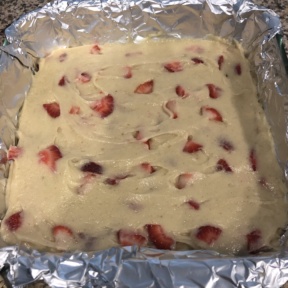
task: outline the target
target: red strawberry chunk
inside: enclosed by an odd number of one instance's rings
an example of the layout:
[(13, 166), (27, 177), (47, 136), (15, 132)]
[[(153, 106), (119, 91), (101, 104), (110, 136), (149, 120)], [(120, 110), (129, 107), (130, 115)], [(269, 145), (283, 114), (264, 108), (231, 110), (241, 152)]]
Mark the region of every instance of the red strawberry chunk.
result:
[(209, 245), (213, 244), (216, 240), (217, 241), (222, 232), (222, 231), (220, 228), (208, 225), (204, 226), (202, 226), (198, 228), (196, 235), (196, 238), (208, 244)]
[(134, 93), (141, 94), (149, 94), (153, 92), (154, 85), (154, 81), (152, 80), (148, 81), (147, 81), (137, 86), (135, 90), (134, 89)]
[(164, 65), (165, 69), (170, 72), (172, 73), (177, 72), (179, 72), (183, 70), (183, 68), (182, 64), (178, 61), (173, 61), (175, 62), (171, 62)]
[(219, 171), (224, 171), (228, 173), (229, 172), (233, 172), (233, 171), (229, 165), (226, 160), (222, 159), (219, 159), (216, 166), (216, 170)]
[(233, 151), (234, 149), (234, 147), (232, 143), (227, 140), (222, 139), (219, 144), (220, 146), (221, 147), (225, 150), (229, 152)]
[(254, 230), (253, 231), (246, 235), (247, 244), (247, 248), (248, 252), (251, 252), (255, 250), (259, 249), (261, 236), (261, 231), (258, 229)]
[(182, 189), (186, 187), (191, 181), (193, 175), (190, 173), (182, 173), (184, 174), (180, 174), (177, 178), (176, 180), (175, 187), (178, 189)]
[(95, 46), (94, 44), (90, 50), (90, 54), (101, 54), (101, 49), (96, 43)]
[(150, 241), (154, 244), (156, 248), (161, 249), (165, 249), (165, 250), (169, 249), (173, 249), (175, 245), (175, 240), (171, 237), (167, 235), (161, 225), (155, 224), (148, 224), (146, 225), (145, 226), (146, 231), (147, 230), (149, 238)]
[(250, 166), (253, 171), (256, 171), (257, 169), (257, 162), (255, 149), (251, 149), (250, 152), (249, 156)]
[(76, 115), (74, 114), (80, 114), (80, 107), (78, 106), (72, 106), (69, 111), (69, 115), (70, 114)]
[(101, 118), (104, 118), (110, 115), (114, 110), (114, 97), (109, 94), (106, 96), (105, 96), (99, 100), (96, 101), (89, 107), (93, 110), (99, 114)]
[(155, 172), (156, 170), (150, 163), (146, 162), (145, 162), (140, 165), (142, 169), (144, 169), (147, 173), (151, 174)]
[(206, 112), (208, 112), (208, 114), (210, 114), (209, 120), (221, 122), (223, 122), (223, 120), (222, 116), (218, 110), (214, 108), (207, 106), (202, 106), (200, 109), (200, 115), (202, 115)]
[(184, 99), (185, 98), (189, 96), (189, 95), (181, 85), (177, 85), (175, 89), (176, 94), (180, 97)]
[(78, 81), (82, 83), (86, 83), (90, 82), (90, 81), (92, 77), (89, 73), (85, 72), (82, 72), (77, 78)]
[(67, 53), (61, 53), (63, 54), (59, 55), (58, 60), (59, 58), (60, 63), (61, 62), (65, 61), (67, 57)]
[(51, 118), (56, 118), (60, 116), (61, 112), (60, 111), (60, 105), (56, 102), (53, 102), (49, 103), (43, 104), (43, 108), (45, 109), (49, 116), (53, 117)]
[(62, 155), (58, 147), (54, 145), (51, 145), (44, 149), (39, 152), (38, 151), (39, 162), (42, 163), (43, 163), (49, 167), (52, 171), (56, 171), (56, 161), (62, 158)]
[(122, 176), (117, 176), (114, 178), (109, 178), (105, 179), (104, 183), (110, 185), (117, 185), (121, 182), (120, 181), (125, 179), (129, 177), (129, 175), (124, 175)]
[[(143, 136), (141, 132), (140, 131), (136, 131), (133, 136), (136, 140), (140, 140), (140, 142), (143, 138)], [(151, 146), (150, 148), (150, 139), (146, 140), (148, 141), (143, 141), (143, 143), (147, 145), (147, 146), (150, 151)]]
[(122, 246), (130, 246), (134, 245), (141, 246), (145, 246), (147, 243), (147, 238), (139, 233), (140, 232), (130, 230), (122, 229), (120, 229), (117, 233), (117, 237), (118, 243)]
[(221, 96), (222, 89), (213, 84), (206, 84), (207, 88), (208, 86), (209, 92), (209, 97), (213, 99), (217, 99), (218, 98)]
[(132, 78), (132, 68), (130, 66), (126, 66), (125, 68), (124, 66), (124, 73), (123, 77), (127, 79), (128, 79)]
[(242, 73), (242, 68), (240, 64), (237, 64), (235, 67), (235, 72), (237, 75), (241, 75)]
[(63, 77), (59, 80), (58, 85), (61, 86), (65, 86), (68, 82), (69, 84), (69, 81), (66, 76), (61, 76)]
[(176, 101), (174, 100), (169, 100), (165, 105), (166, 109), (168, 109), (171, 113), (172, 119), (177, 119), (178, 117), (178, 115), (176, 111)]
[(7, 151), (7, 156), (8, 160), (13, 160), (17, 158), (22, 155), (23, 152), (23, 148), (15, 146), (10, 146), (8, 152)]
[(200, 144), (194, 141), (193, 141), (191, 137), (188, 137), (187, 141), (183, 149), (183, 152), (190, 153), (194, 153), (202, 150), (203, 146), (203, 145)]
[(186, 202), (191, 208), (195, 210), (199, 210), (200, 208), (200, 204), (197, 202), (193, 200), (190, 200)]
[(22, 226), (23, 218), (23, 212), (21, 211), (19, 212), (17, 212), (11, 215), (6, 219), (5, 218), (5, 222), (4, 222), (10, 232), (13, 232), (17, 230)]
[(94, 162), (91, 161), (86, 163), (81, 167), (81, 171), (84, 172), (88, 172), (94, 174), (103, 174), (103, 167), (100, 165)]
[(222, 66), (224, 62), (224, 56), (222, 55), (218, 57), (218, 67), (220, 71), (222, 68)]
[(191, 59), (195, 64), (204, 64), (204, 61), (201, 59), (196, 57)]
[(54, 241), (58, 243), (63, 243), (68, 244), (72, 239), (73, 241), (74, 237), (72, 230), (66, 226), (61, 225), (57, 225), (52, 228), (52, 234), (54, 238)]

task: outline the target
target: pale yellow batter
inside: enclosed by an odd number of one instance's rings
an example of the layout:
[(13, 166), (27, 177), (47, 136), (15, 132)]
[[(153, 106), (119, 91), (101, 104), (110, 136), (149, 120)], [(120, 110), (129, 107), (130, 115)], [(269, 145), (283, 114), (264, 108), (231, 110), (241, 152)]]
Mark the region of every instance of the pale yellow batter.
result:
[(183, 243), (194, 249), (214, 249), (226, 253), (253, 252), (268, 246), (277, 239), (277, 230), (286, 224), (286, 205), (284, 201), (285, 186), (282, 179), (282, 173), (276, 161), (268, 127), (257, 99), (256, 90), (243, 51), (236, 45), (217, 40), (198, 40), (187, 39), (152, 41), (135, 44), (116, 44), (94, 45), (57, 50), (40, 61), (40, 70), (35, 76), (20, 117), (18, 152), (12, 157), (7, 189), (7, 212), (1, 227), (2, 237), (9, 243), (26, 242), (38, 248), (68, 250), (98, 250), (121, 244), (126, 246), (130, 242), (167, 249), (176, 249)]

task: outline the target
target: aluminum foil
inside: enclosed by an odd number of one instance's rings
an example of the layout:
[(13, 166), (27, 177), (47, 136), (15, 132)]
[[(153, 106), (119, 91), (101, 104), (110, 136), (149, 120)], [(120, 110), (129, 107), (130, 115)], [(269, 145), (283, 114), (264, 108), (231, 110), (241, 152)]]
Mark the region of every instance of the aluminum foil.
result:
[[(189, 37), (201, 38), (208, 34), (238, 40), (246, 50), (258, 83), (259, 98), (271, 127), (278, 159), (288, 180), (288, 147), (286, 141), (288, 137), (287, 121), (288, 113), (288, 81), (284, 63), (280, 53), (278, 37), (281, 32), (280, 20), (273, 11), (257, 6), (247, 0), (153, 0), (134, 1), (106, 0), (67, 0), (58, 1), (25, 15), (6, 29), (6, 36), (10, 44), (0, 48), (0, 122), (0, 187), (4, 191), (7, 168), (2, 160), (3, 154), (9, 145), (15, 145), (19, 111), (31, 84), (32, 75), (37, 69), (37, 57), (43, 57), (55, 48), (76, 46), (92, 43), (139, 41), (147, 37), (172, 37), (176, 38)], [(115, 248), (93, 253), (80, 252), (60, 254), (45, 253), (18, 246), (0, 248), (0, 267), (8, 271), (7, 276), (13, 286), (20, 287), (41, 279), (53, 287), (224, 287), (279, 287), (288, 281), (288, 252), (285, 252), (286, 234), (281, 238), (282, 250), (251, 257), (230, 257), (211, 251), (165, 251), (147, 248), (137, 249), (137, 247)], [(5, 207), (0, 205), (0, 213), (4, 212)], [(2, 192), (0, 202), (5, 203)]]

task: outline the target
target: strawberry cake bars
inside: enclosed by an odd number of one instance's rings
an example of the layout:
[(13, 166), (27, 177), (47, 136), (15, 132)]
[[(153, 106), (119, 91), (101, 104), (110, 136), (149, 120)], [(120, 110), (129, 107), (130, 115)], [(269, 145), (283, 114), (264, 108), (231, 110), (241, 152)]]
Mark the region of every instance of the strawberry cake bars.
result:
[(98, 250), (116, 246), (134, 245), (155, 247), (161, 249), (211, 249), (230, 254), (251, 253), (272, 248), (279, 238), (279, 233), (286, 223), (285, 184), (275, 156), (268, 125), (258, 101), (255, 85), (250, 74), (248, 61), (239, 45), (218, 39), (186, 39), (180, 40), (164, 39), (157, 41), (145, 41), (137, 43), (93, 45), (57, 50), (40, 60), (39, 71), (33, 78), (33, 83), (23, 107), (17, 133), (19, 140), (17, 146), (11, 146), (7, 154), (11, 164), (7, 187), (7, 212), (1, 226), (2, 238), (9, 244), (25, 243), (39, 249), (50, 250)]

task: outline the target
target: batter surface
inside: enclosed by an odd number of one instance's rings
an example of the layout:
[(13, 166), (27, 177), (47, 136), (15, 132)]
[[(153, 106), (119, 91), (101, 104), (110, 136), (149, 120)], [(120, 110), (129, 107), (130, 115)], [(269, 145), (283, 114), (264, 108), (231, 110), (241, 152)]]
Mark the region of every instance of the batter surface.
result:
[(138, 44), (116, 44), (94, 45), (56, 50), (41, 61), (21, 114), (18, 132), (19, 142), (17, 147), (10, 147), (8, 154), (11, 164), (6, 197), (8, 210), (1, 226), (2, 237), (9, 243), (27, 243), (41, 249), (76, 250), (97, 250), (119, 245), (147, 245), (163, 249), (213, 249), (226, 253), (251, 253), (266, 249), (277, 242), (279, 231), (286, 223), (286, 205), (284, 201), (285, 186), (275, 157), (269, 129), (257, 99), (256, 89), (251, 77), (248, 63), (241, 48), (237, 45), (218, 40), (183, 39), (142, 42)]

